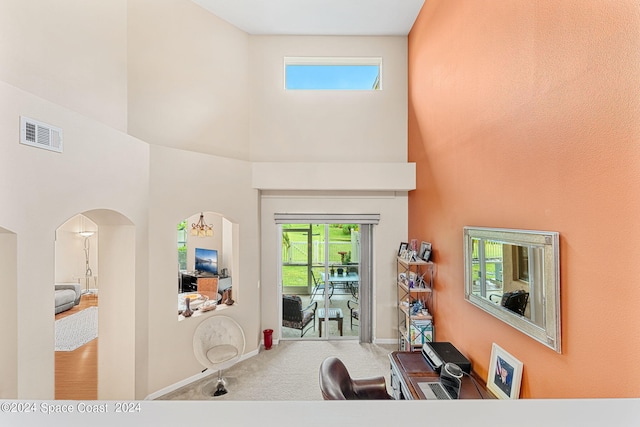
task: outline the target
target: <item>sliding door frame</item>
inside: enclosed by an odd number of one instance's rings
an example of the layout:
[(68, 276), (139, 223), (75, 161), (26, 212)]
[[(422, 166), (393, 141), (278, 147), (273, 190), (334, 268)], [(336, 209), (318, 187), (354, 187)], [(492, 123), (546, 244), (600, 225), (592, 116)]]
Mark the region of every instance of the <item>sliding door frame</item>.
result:
[[(380, 214), (285, 214), (275, 213), (278, 246), (282, 249), (283, 224), (303, 223), (308, 224), (359, 224), (360, 229), (359, 290), (358, 306), (359, 312), (359, 343), (371, 343), (373, 339), (373, 270), (374, 251), (373, 226), (379, 223)], [(278, 295), (280, 319), (282, 318), (282, 296), (284, 289), (282, 273), (282, 259), (278, 256), (277, 276), (279, 297)], [(328, 252), (328, 227), (325, 227), (325, 278), (329, 275)], [(328, 309), (328, 286), (324, 286), (324, 307)], [(352, 319), (346, 318), (347, 323)], [(345, 313), (345, 317), (351, 314)], [(326, 339), (330, 338), (327, 333)]]

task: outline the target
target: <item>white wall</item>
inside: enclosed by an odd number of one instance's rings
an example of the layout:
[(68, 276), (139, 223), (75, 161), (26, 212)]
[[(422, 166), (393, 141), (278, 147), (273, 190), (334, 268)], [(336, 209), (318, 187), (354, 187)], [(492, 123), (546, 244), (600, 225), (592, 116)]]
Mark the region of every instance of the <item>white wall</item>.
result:
[[(0, 80), (30, 92), (63, 107), (76, 111), (106, 124), (118, 130), (125, 131), (127, 122), (127, 80), (126, 67), (127, 55), (126, 0), (94, 1), (59, 0), (53, 1), (31, 0), (3, 0), (0, 5)], [(32, 117), (39, 120), (44, 117)]]
[(2, 296), (0, 300), (0, 338), (1, 344), (0, 349), (0, 399), (17, 398), (17, 307), (18, 303), (17, 294), (17, 236), (12, 232), (0, 227), (0, 292)]
[(188, 0), (130, 0), (128, 10), (128, 87), (129, 133), (155, 145), (160, 145), (239, 159), (248, 159), (249, 141), (249, 105), (250, 101), (248, 55), (248, 35)]
[[(374, 268), (375, 340), (394, 340), (397, 334), (396, 298), (393, 285), (395, 276), (394, 254), (400, 241), (407, 241), (407, 191), (415, 188), (415, 167), (407, 164), (407, 37), (327, 37), (253, 36), (251, 40), (251, 69), (255, 71), (252, 75), (251, 154), (254, 165), (254, 186), (263, 190), (261, 200), (261, 251), (262, 259), (261, 288), (262, 327), (278, 330), (279, 325), (277, 272), (278, 264), (277, 231), (273, 215), (277, 212), (338, 213), (381, 213), (381, 223), (374, 228)], [(284, 91), (284, 56), (359, 56), (382, 57), (383, 91)], [(390, 169), (398, 172), (398, 179), (383, 179)]]
[[(373, 227), (374, 255), (373, 275), (374, 315), (375, 320), (374, 340), (385, 342), (395, 342), (397, 332), (396, 289), (394, 285), (396, 281), (395, 262), (399, 243), (407, 239), (407, 192), (320, 192), (314, 195), (295, 192), (264, 192), (261, 199), (261, 227), (262, 231), (261, 252), (262, 259), (261, 290), (262, 324), (264, 328), (271, 328), (278, 332), (280, 323), (279, 312), (277, 273), (280, 250), (277, 229), (273, 214), (285, 212), (308, 213), (380, 214), (380, 224)], [(279, 338), (278, 333), (274, 332), (274, 338)]]
[(222, 268), (227, 268), (227, 274), (233, 277), (234, 269), (234, 260), (237, 264), (237, 249), (234, 253), (234, 245), (236, 245), (238, 241), (237, 229), (237, 225), (224, 218), (223, 217), (222, 226), (223, 243), (222, 246), (222, 256), (220, 261), (219, 259), (219, 271), (222, 275)]
[[(14, 232), (17, 237), (17, 301), (29, 301), (29, 305), (15, 304), (13, 312), (6, 315), (17, 315), (17, 362), (18, 398), (53, 398), (54, 376), (54, 308), (53, 299), (55, 230), (67, 220), (78, 213), (100, 208), (113, 210), (127, 217), (140, 230), (147, 229), (148, 166), (148, 145), (94, 120), (4, 83), (0, 82), (0, 187), (0, 226)], [(19, 144), (19, 115), (37, 117), (64, 129), (64, 153), (56, 153)], [(138, 232), (135, 242), (135, 289), (131, 286), (126, 292), (133, 293), (142, 286), (146, 287), (146, 233)], [(125, 326), (131, 331), (147, 322), (144, 310), (135, 310), (136, 321)], [(145, 352), (136, 351), (134, 356), (145, 358)], [(34, 269), (34, 259), (39, 261)]]
[[(136, 275), (131, 273), (136, 271), (136, 227), (127, 223), (126, 218), (117, 216), (117, 220), (110, 224), (106, 221), (102, 221), (99, 249), (100, 256), (99, 263), (102, 267), (101, 283), (102, 291), (99, 298), (98, 334), (99, 338), (98, 353), (98, 396), (99, 400), (134, 399), (145, 391), (144, 384), (137, 384), (132, 379), (139, 375), (145, 374), (146, 348), (142, 348), (144, 357), (139, 360), (141, 366), (136, 366), (136, 337), (142, 337), (147, 325), (145, 311), (137, 308), (136, 304), (140, 299), (146, 303), (143, 292), (138, 292), (135, 285), (142, 287), (147, 283), (138, 281)], [(97, 211), (95, 215), (100, 216), (111, 212)], [(140, 388), (138, 394), (135, 388)], [(142, 343), (137, 344), (143, 347)]]
[[(53, 314), (54, 248), (55, 230), (74, 215), (99, 208), (118, 212), (136, 226), (135, 242), (130, 249), (135, 252), (135, 269), (127, 273), (133, 278), (126, 285), (128, 294), (140, 294), (139, 301), (146, 301), (147, 272), (146, 237), (148, 182), (148, 146), (125, 134), (127, 118), (127, 0), (100, 2), (9, 0), (0, 3), (0, 139), (2, 182), (10, 185), (0, 185), (0, 224), (15, 232), (17, 237), (17, 300), (30, 300), (28, 311), (16, 303), (13, 315), (17, 317), (17, 363), (9, 368), (17, 373), (18, 398), (53, 398), (54, 389)], [(63, 128), (65, 153), (58, 154), (19, 145), (18, 123), (20, 114)], [(133, 384), (146, 383), (146, 343), (143, 339), (136, 342), (136, 347), (101, 347), (103, 361), (110, 361), (115, 352), (129, 349), (136, 361), (135, 376), (128, 375), (129, 392), (120, 398), (133, 397), (130, 392)], [(137, 321), (124, 324), (123, 336), (144, 336), (147, 317), (146, 305), (138, 304), (133, 312)], [(115, 313), (102, 310), (101, 323), (106, 324)], [(100, 294), (109, 299), (113, 289)], [(38, 268), (33, 268), (33, 259), (38, 259)]]
[(409, 191), (415, 189), (416, 181), (416, 171), (414, 163), (405, 162), (392, 163), (388, 162), (335, 163), (325, 162), (320, 163), (304, 162), (260, 162), (252, 164), (252, 182), (254, 187), (264, 190), (311, 191), (338, 191), (342, 190), (373, 191)]
[[(251, 165), (247, 162), (158, 146), (151, 146), (149, 218), (150, 235), (149, 240), (149, 329), (148, 333), (149, 353), (148, 369), (149, 375), (149, 393), (155, 392), (199, 373), (203, 368), (193, 356), (192, 339), (195, 328), (206, 317), (224, 314), (236, 319), (243, 327), (247, 341), (246, 353), (257, 351), (260, 338), (260, 326), (259, 267), (260, 263), (258, 217), (258, 192), (251, 187)], [(176, 225), (193, 212), (218, 212), (233, 223), (233, 265), (228, 267), (232, 273), (233, 293), (236, 304), (227, 308), (222, 307), (207, 314), (178, 321), (177, 310), (177, 270)], [(214, 234), (222, 234), (223, 230), (214, 228)]]
[[(407, 162), (407, 37), (307, 37), (285, 36), (253, 36), (250, 43), (252, 104), (251, 119), (251, 160), (259, 162)], [(382, 57), (383, 91), (326, 91), (284, 90), (284, 56), (355, 56)]]
[[(4, 317), (16, 320), (15, 332), (1, 336), (17, 344), (17, 356), (4, 352), (1, 356), (15, 376), (1, 379), (15, 385), (18, 397), (53, 399), (53, 299), (55, 230), (75, 214), (84, 213), (106, 230), (115, 227), (99, 244), (101, 324), (123, 329), (119, 340), (101, 326), (100, 363), (110, 363), (100, 377), (111, 386), (102, 395), (123, 398), (140, 398), (201, 371), (192, 353), (191, 336), (202, 316), (178, 322), (176, 310), (176, 223), (197, 211), (219, 212), (232, 222), (234, 299), (239, 303), (223, 311), (243, 324), (247, 338), (247, 353), (257, 351), (263, 327), (272, 327), (272, 314), (262, 324), (261, 308), (274, 310), (272, 294), (261, 299), (260, 278), (272, 281), (271, 273), (260, 275), (261, 255), (259, 191), (252, 185), (250, 160), (296, 162), (406, 162), (406, 37), (321, 38), (249, 36), (187, 0), (116, 0), (109, 2), (6, 0), (0, 4), (0, 226), (15, 233), (16, 276), (12, 290), (18, 301), (30, 299), (29, 311), (10, 303)], [(384, 91), (361, 93), (282, 93), (282, 59), (284, 55), (383, 56)], [(312, 195), (312, 207), (324, 206), (338, 198), (346, 208), (383, 211), (394, 223), (379, 226), (380, 239), (394, 247), (406, 233), (406, 194), (379, 197), (370, 193), (356, 195), (357, 202), (347, 193)], [(64, 129), (64, 153), (58, 154), (18, 144), (18, 122), (21, 114)], [(103, 243), (126, 240), (129, 235), (133, 259), (122, 260), (126, 273), (105, 270)], [(106, 379), (103, 375), (117, 375), (113, 362), (121, 363), (127, 381)], [(113, 317), (111, 306), (127, 312), (122, 318)], [(392, 276), (390, 263), (379, 274)], [(392, 325), (383, 314), (379, 324)], [(32, 259), (39, 259), (39, 269), (32, 268)], [(391, 336), (391, 331), (380, 331), (379, 336)], [(108, 352), (121, 350), (126, 356)]]

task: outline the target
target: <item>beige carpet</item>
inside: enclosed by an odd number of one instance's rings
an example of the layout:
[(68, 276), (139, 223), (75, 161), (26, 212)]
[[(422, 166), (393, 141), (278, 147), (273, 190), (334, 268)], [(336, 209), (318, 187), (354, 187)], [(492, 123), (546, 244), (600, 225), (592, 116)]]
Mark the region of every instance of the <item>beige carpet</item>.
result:
[(353, 378), (362, 378), (376, 376), (384, 376), (387, 382), (387, 387), (390, 392), (388, 354), (395, 350), (395, 346), (387, 345), (361, 344), (356, 341), (339, 341), (282, 341), (268, 350), (261, 349), (259, 354), (235, 365), (224, 372), (229, 392), (224, 396), (211, 397), (204, 394), (202, 389), (217, 379), (217, 374), (213, 373), (205, 378), (160, 397), (156, 400), (237, 400), (244, 401), (261, 400), (302, 401), (323, 400), (319, 387), (319, 366), (326, 357), (333, 356), (339, 357), (345, 364)]

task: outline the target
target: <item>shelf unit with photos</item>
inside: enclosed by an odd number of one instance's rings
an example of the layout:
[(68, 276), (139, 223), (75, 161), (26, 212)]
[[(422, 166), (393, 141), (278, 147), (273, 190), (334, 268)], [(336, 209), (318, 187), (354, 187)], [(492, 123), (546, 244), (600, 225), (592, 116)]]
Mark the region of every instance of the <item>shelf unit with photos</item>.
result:
[[(399, 337), (398, 338), (398, 351), (413, 351), (422, 347), (423, 343), (434, 341), (435, 337), (435, 328), (431, 311), (433, 290), (434, 264), (430, 261), (417, 260), (411, 261), (397, 256), (397, 304)], [(413, 304), (421, 304), (421, 309), (417, 311)]]

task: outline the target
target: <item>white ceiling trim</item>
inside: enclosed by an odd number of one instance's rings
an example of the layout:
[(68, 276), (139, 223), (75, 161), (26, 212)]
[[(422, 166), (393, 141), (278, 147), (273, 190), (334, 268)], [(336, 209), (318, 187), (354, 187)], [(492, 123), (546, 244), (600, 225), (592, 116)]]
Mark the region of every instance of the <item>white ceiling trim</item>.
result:
[(250, 34), (261, 35), (314, 35), (407, 36), (425, 0), (191, 0), (227, 22)]

